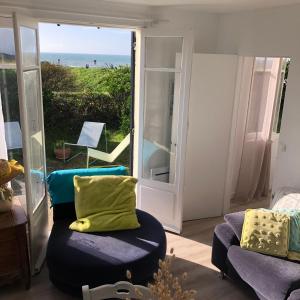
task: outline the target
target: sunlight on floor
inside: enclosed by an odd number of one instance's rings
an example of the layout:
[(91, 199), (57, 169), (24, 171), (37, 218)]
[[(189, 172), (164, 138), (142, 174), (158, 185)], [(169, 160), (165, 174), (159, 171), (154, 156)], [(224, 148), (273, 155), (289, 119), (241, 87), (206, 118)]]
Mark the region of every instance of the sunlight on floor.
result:
[[(183, 259), (196, 264), (204, 266), (213, 270), (218, 270), (210, 263), (211, 251), (211, 246), (191, 239), (169, 233), (167, 233), (168, 245), (168, 249), (167, 251), (169, 254), (172, 247), (177, 258)], [(199, 253), (204, 253), (200, 256)]]

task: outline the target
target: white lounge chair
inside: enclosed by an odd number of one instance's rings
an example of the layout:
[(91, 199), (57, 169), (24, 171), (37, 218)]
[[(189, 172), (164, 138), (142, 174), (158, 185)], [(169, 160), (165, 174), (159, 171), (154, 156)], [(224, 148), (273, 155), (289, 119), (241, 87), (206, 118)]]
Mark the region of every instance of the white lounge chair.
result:
[[(106, 149), (107, 152), (107, 146), (106, 129), (106, 125), (105, 123), (95, 122), (84, 122), (79, 138), (76, 144), (65, 142), (63, 146), (64, 150), (66, 145), (73, 146), (87, 147), (85, 148), (88, 149), (89, 147), (93, 148), (97, 148), (101, 135), (104, 129), (105, 133), (105, 137)], [(81, 154), (81, 152), (80, 152), (68, 159), (68, 161), (69, 161), (74, 158)], [(66, 161), (65, 157), (64, 156), (64, 161)]]
[(134, 285), (129, 282), (124, 281), (120, 281), (115, 284), (109, 284), (90, 289), (88, 285), (83, 286), (82, 289), (83, 300), (90, 300), (113, 299), (131, 299), (150, 300), (154, 298), (151, 295), (150, 289), (144, 286), (138, 285)]
[(87, 169), (89, 166), (89, 162), (90, 158), (94, 158), (94, 159), (103, 161), (111, 163), (115, 161), (119, 155), (123, 152), (130, 143), (130, 134), (128, 134), (114, 150), (110, 153), (104, 152), (97, 150), (89, 148), (88, 147), (87, 154)]
[(22, 149), (22, 135), (20, 126), (19, 122), (15, 121), (11, 122), (6, 122), (4, 123), (5, 129), (5, 137), (7, 148), (7, 150), (20, 149)]

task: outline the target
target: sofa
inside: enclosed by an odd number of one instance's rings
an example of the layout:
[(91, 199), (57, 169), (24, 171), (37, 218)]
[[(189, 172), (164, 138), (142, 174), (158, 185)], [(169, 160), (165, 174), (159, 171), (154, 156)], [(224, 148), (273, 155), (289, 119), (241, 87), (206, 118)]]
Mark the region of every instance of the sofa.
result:
[[(133, 284), (146, 285), (153, 277), (153, 273), (158, 271), (158, 261), (165, 258), (166, 250), (166, 236), (163, 227), (152, 215), (140, 210), (136, 210), (138, 220), (141, 226), (136, 229), (105, 232), (84, 233), (70, 230), (69, 226), (76, 218), (73, 195), (72, 176), (77, 175), (98, 175), (96, 169), (86, 170), (77, 169), (52, 172), (47, 179), (49, 191), (52, 201), (54, 222), (48, 242), (46, 258), (50, 280), (56, 287), (65, 292), (74, 295), (81, 296), (82, 286), (87, 285), (91, 288), (106, 284), (112, 284), (123, 280), (127, 280), (126, 275), (127, 270), (131, 271)], [(117, 169), (105, 169), (103, 175), (126, 175), (122, 168)], [(71, 197), (65, 204), (60, 201), (69, 190)]]
[(275, 257), (262, 254), (255, 252), (245, 250), (240, 247), (240, 242), (244, 217), (244, 212), (236, 212), (224, 216), (225, 222), (216, 226), (214, 231), (212, 249), (212, 263), (220, 270), (222, 279), (225, 276), (248, 288), (252, 289), (257, 299), (270, 300), (300, 300), (300, 265), (298, 262), (290, 261), (284, 258)]

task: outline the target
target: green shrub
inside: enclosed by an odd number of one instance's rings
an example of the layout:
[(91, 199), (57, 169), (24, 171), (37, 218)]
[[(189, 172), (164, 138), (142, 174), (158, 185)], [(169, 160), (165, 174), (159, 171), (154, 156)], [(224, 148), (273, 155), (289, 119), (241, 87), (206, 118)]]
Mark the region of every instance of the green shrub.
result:
[(81, 92), (73, 93), (68, 92), (64, 93), (54, 93), (46, 100), (51, 102), (45, 110), (45, 125), (48, 130), (66, 130), (71, 133), (78, 132), (82, 127), (83, 121), (89, 121), (102, 122), (106, 123), (109, 128), (117, 129), (120, 125), (120, 118), (117, 117), (118, 113), (114, 101), (108, 96), (100, 94), (79, 93)]
[[(43, 95), (44, 121), (46, 143), (47, 157), (54, 158), (53, 151), (53, 147), (55, 142), (61, 139), (70, 142), (77, 142), (82, 126), (84, 121), (106, 122), (108, 129), (108, 150), (112, 151), (123, 138), (129, 133), (130, 123), (130, 90), (131, 86), (130, 77), (130, 67), (126, 66), (118, 67), (96, 68), (73, 68), (42, 62), (41, 66)], [(5, 121), (19, 121), (19, 110), (17, 77), (16, 70), (8, 70), (0, 71), (0, 90), (2, 97), (3, 112), (9, 111), (9, 115), (4, 114)], [(119, 158), (118, 163), (128, 164), (129, 150), (127, 149)]]
[(41, 62), (42, 87), (43, 91), (52, 92), (57, 92), (64, 91), (62, 92), (71, 91), (77, 91), (76, 79), (74, 75), (71, 71), (71, 68), (49, 63), (50, 62)]
[(126, 103), (122, 109), (120, 124), (120, 129), (123, 134), (126, 135), (128, 134), (130, 130), (131, 116), (131, 99), (130, 95), (127, 99)]
[(88, 121), (103, 122), (107, 124), (107, 128), (116, 131), (121, 131), (124, 135), (129, 133), (130, 123), (130, 107), (131, 103), (130, 98), (131, 87), (130, 74), (130, 68), (127, 66), (100, 68), (72, 68), (43, 63), (42, 68), (43, 91), (44, 113), (46, 136), (58, 138), (70, 137), (70, 142), (72, 142), (72, 138), (78, 137), (84, 121)]
[(72, 68), (71, 72), (75, 75), (76, 83), (80, 90), (84, 91), (91, 94), (100, 94), (109, 96), (113, 101), (116, 111), (116, 117), (120, 122), (120, 130), (125, 134), (129, 133), (130, 123), (130, 109), (131, 103), (130, 99), (131, 91), (131, 71), (129, 66), (120, 66), (118, 67), (110, 66), (105, 68), (92, 68), (88, 69), (84, 68)]
[(70, 68), (71, 72), (75, 77), (76, 86), (82, 91), (96, 93), (106, 94), (111, 96), (115, 96), (119, 99), (126, 99), (130, 92), (131, 85), (130, 76), (131, 71), (129, 66), (117, 66), (119, 67), (109, 66), (111, 67), (99, 68)]
[(2, 99), (2, 109), (4, 113), (4, 120), (5, 122), (12, 121), (19, 121), (20, 117), (19, 112), (18, 87), (17, 82), (17, 77), (16, 70), (14, 69), (2, 69), (0, 72), (0, 92)]

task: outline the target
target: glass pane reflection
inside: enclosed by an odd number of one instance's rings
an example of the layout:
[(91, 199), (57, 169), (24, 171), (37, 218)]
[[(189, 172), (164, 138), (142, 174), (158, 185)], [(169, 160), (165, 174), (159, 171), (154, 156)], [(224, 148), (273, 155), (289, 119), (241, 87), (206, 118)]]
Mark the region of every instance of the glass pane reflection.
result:
[(174, 129), (176, 132), (176, 111), (175, 107), (179, 96), (176, 77), (180, 75), (178, 74), (170, 72), (157, 72), (149, 71), (146, 72), (145, 85), (145, 97), (144, 120), (143, 154), (143, 178), (165, 182), (173, 183), (174, 179), (175, 169), (176, 144), (174, 141)]
[(45, 174), (44, 163), (43, 148), (42, 125), (42, 121), (39, 113), (40, 109), (39, 93), (38, 92), (39, 74), (37, 70), (24, 72), (24, 81), (25, 99), (27, 110), (26, 112), (27, 116), (27, 120), (30, 120), (29, 124), (30, 146), (30, 155), (29, 153), (30, 161), (31, 179), (32, 197), (32, 201), (33, 209), (36, 208), (40, 201), (45, 195), (45, 184), (44, 180)]
[(37, 55), (36, 34), (36, 30), (31, 28), (25, 27), (20, 27), (21, 41), (23, 64), (25, 67), (28, 66), (33, 66), (37, 64)]

